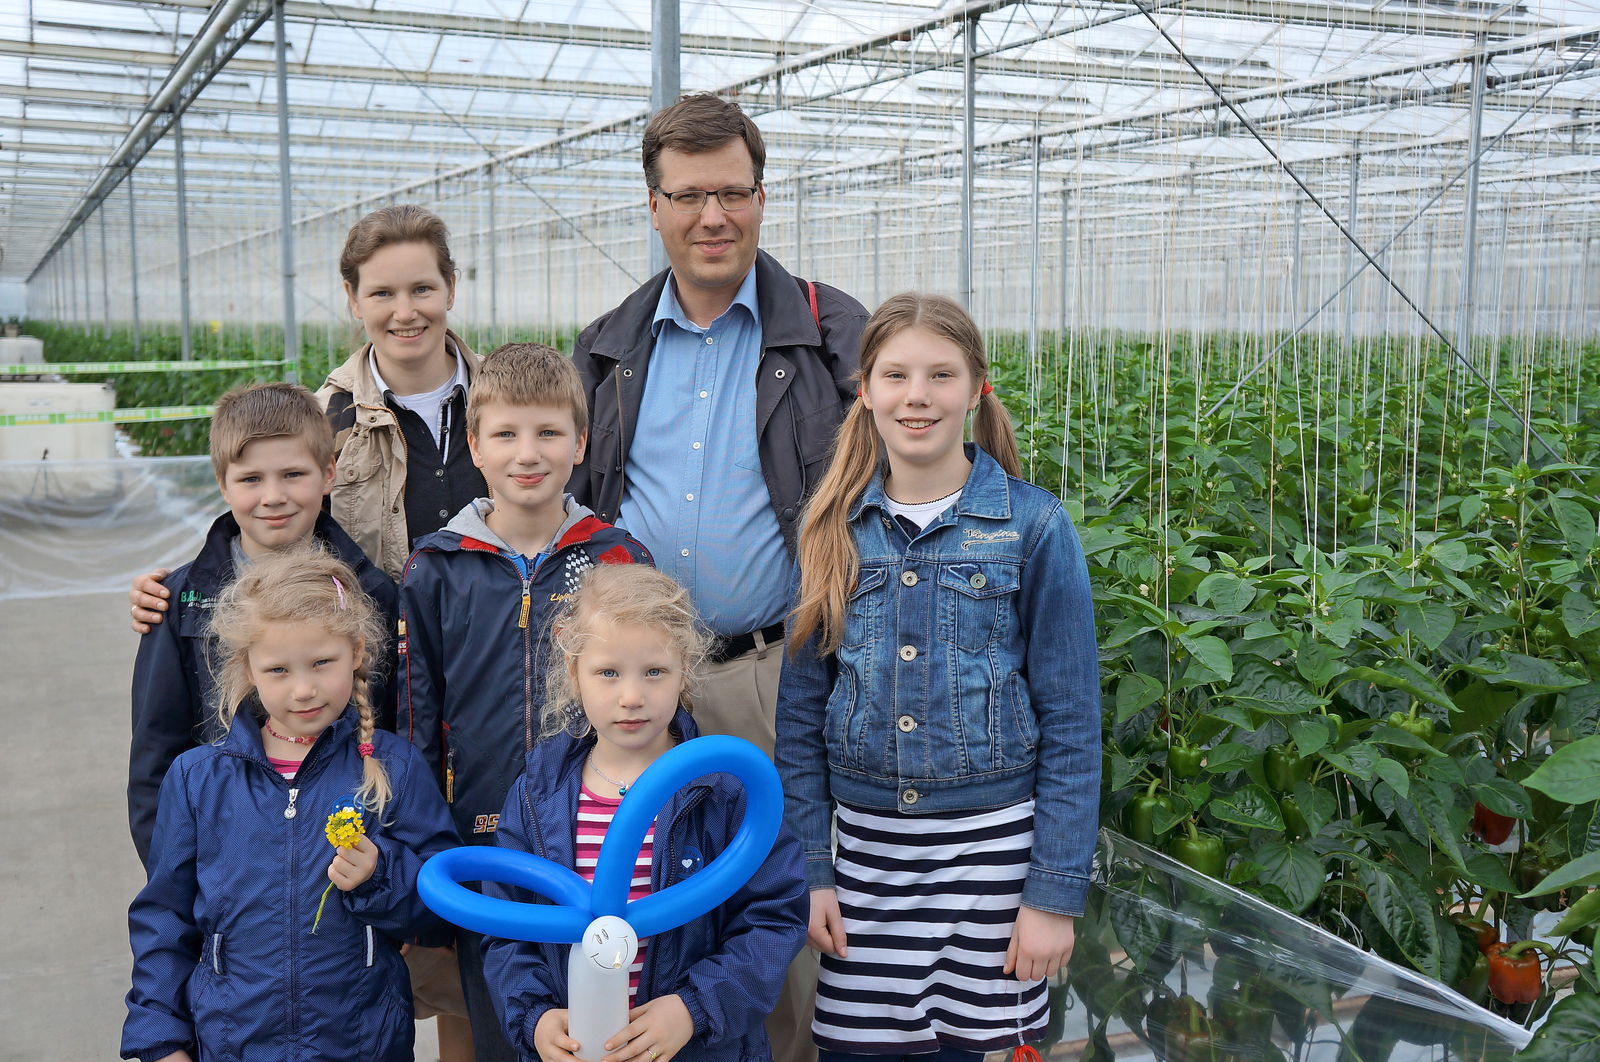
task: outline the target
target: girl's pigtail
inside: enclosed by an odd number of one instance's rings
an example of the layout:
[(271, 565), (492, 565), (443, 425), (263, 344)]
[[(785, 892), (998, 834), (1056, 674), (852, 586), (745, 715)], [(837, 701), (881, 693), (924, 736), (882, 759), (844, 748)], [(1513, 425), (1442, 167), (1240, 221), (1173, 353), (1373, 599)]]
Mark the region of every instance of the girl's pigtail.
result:
[(788, 640), (790, 656), (797, 654), (801, 645), (814, 633), (820, 633), (819, 648), (823, 654), (836, 650), (842, 639), (847, 602), (858, 575), (859, 555), (849, 520), (851, 509), (873, 476), (879, 460), (881, 441), (870, 412), (859, 398), (849, 410), (837, 434), (831, 464), (806, 508), (798, 544), (798, 560), (801, 576), (798, 602), (792, 613)]
[(375, 723), (369, 695), (369, 669), (364, 659), (355, 672), (353, 699), (359, 712), (358, 743), (362, 755), (363, 782), (355, 795), (364, 806), (381, 816), (386, 805), (392, 798), (392, 787), (385, 765), (373, 754), (373, 740)]
[(981, 397), (973, 420), (972, 435), (973, 441), (995, 460), (1007, 474), (1015, 478), (1022, 478), (1019, 452), (1011, 418), (1004, 405), (996, 394), (991, 391)]

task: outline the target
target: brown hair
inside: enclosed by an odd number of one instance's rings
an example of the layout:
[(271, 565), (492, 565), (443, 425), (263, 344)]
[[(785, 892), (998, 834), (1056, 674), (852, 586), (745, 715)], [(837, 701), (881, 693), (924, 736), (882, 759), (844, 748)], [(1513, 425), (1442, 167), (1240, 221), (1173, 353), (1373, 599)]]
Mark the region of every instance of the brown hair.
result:
[[(858, 577), (859, 555), (849, 520), (849, 512), (878, 469), (883, 445), (871, 412), (858, 398), (837, 433), (832, 463), (807, 505), (798, 543), (798, 561), (801, 578), (798, 602), (791, 615), (789, 650), (792, 656), (814, 632), (820, 632), (820, 652), (836, 651), (841, 641), (848, 596)], [(982, 334), (970, 315), (957, 302), (944, 296), (905, 292), (887, 298), (869, 318), (863, 333), (858, 384), (864, 388), (879, 353), (890, 339), (912, 327), (950, 341), (964, 353), (975, 392), (988, 381), (989, 369)], [(1012, 477), (1021, 477), (1020, 461), (1010, 416), (998, 396), (991, 392), (981, 396), (972, 425), (972, 439)]]
[[(278, 622), (313, 623), (355, 645), (364, 641), (363, 652), (354, 672), (352, 699), (359, 712), (358, 742), (372, 743), (375, 724), (370, 692), (377, 663), (385, 659), (386, 630), (381, 614), (361, 588), (352, 569), (319, 548), (306, 548), (268, 557), (251, 564), (225, 589), (212, 613), (211, 631), (219, 641), (221, 661), (215, 708), (225, 733), (231, 726), (238, 707), (256, 692), (249, 668), (248, 652), (261, 636), (263, 624)], [(393, 794), (386, 768), (375, 755), (363, 758), (363, 782), (355, 795), (369, 808), (380, 813)]]
[(754, 184), (760, 185), (763, 179), (766, 151), (760, 130), (753, 121), (737, 104), (710, 93), (693, 93), (656, 112), (645, 130), (642, 146), (642, 161), (648, 189), (658, 189), (660, 180), (659, 156), (662, 150), (668, 149), (690, 154), (712, 151), (735, 139), (742, 139), (747, 146), (752, 162)]
[(240, 459), (247, 444), (260, 439), (290, 436), (301, 440), (308, 445), (320, 469), (325, 469), (333, 458), (335, 447), (334, 433), (315, 397), (304, 387), (280, 381), (258, 383), (226, 392), (216, 403), (209, 430), (210, 458), (218, 480), (225, 478), (228, 468)]
[(448, 287), (454, 288), (457, 268), (448, 246), (448, 229), (442, 219), (423, 207), (409, 204), (384, 207), (363, 217), (350, 229), (339, 259), (340, 276), (353, 292), (359, 290), (359, 269), (380, 250), (387, 246), (417, 243), (429, 245), (433, 249), (439, 271)]
[(661, 634), (679, 653), (685, 685), (679, 704), (692, 711), (694, 690), (713, 642), (700, 621), (686, 590), (660, 570), (640, 564), (603, 564), (589, 570), (578, 590), (569, 596), (551, 622), (551, 651), (546, 673), (546, 694), (540, 720), (541, 739), (564, 732), (581, 737), (590, 729), (579, 696), (576, 673), (577, 660), (601, 625), (637, 625)]
[(571, 409), (577, 434), (582, 435), (588, 428), (588, 411), (581, 377), (570, 359), (555, 348), (536, 343), (508, 343), (497, 348), (486, 356), (474, 376), (467, 396), (467, 431), (476, 438), (479, 430), (482, 406), (490, 402), (501, 402), (516, 406), (536, 405)]

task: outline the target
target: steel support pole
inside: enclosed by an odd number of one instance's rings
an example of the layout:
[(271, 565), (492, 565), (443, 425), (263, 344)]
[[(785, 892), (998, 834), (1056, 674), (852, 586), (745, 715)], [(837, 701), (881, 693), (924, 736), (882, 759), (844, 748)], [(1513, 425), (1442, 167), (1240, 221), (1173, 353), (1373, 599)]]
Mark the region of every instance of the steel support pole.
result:
[[(1357, 140), (1350, 162), (1349, 197), (1347, 228), (1352, 239), (1356, 237), (1356, 231), (1361, 157)], [(1344, 297), (1344, 314), (1343, 343), (1347, 350), (1351, 345), (1357, 292), (1360, 284), (1347, 287)], [(1345, 249), (1345, 277), (1350, 277), (1356, 268), (1354, 245), (1347, 239)]]
[(190, 324), (190, 288), (188, 239), (186, 213), (186, 193), (183, 136), (180, 116), (175, 114), (171, 127), (173, 140), (177, 205), (177, 226), (181, 344), (182, 361), (192, 360)]
[(1480, 53), (1474, 58), (1472, 67), (1471, 128), (1465, 149), (1472, 161), (1468, 168), (1464, 203), (1463, 256), (1457, 347), (1470, 359), (1472, 333), (1475, 327), (1476, 265), (1479, 188), (1479, 147), (1481, 143), (1485, 77), (1487, 65), (1481, 52), (1482, 41), (1480, 37)]
[(104, 339), (109, 341), (111, 337), (111, 319), (109, 297), (108, 261), (105, 212), (103, 204), (97, 211), (99, 219), (100, 252), (102, 271), (102, 304)]
[(975, 48), (974, 35), (977, 23), (975, 15), (963, 20), (963, 119), (961, 233), (959, 290), (963, 304), (970, 312), (973, 308), (973, 228), (975, 157)]
[(1291, 302), (1288, 325), (1291, 329), (1300, 318), (1300, 308), (1302, 300), (1303, 282), (1303, 261), (1302, 222), (1303, 200), (1297, 199), (1295, 203), (1293, 238), (1293, 257), (1291, 279)]
[[(1060, 325), (1062, 332), (1061, 349), (1067, 349), (1066, 337), (1068, 330), (1067, 306), (1069, 294), (1069, 276), (1068, 272), (1069, 250), (1070, 191), (1064, 183), (1061, 192), (1061, 265), (1060, 288)], [(1078, 293), (1075, 284), (1072, 293), (1072, 308), (1071, 331), (1075, 337), (1078, 326)], [(1073, 264), (1072, 275), (1078, 277), (1079, 256), (1073, 255), (1071, 259)], [(1075, 228), (1081, 230), (1081, 219)]]
[(872, 216), (872, 250), (873, 278), (872, 289), (874, 310), (882, 303), (881, 286), (881, 211), (875, 211)]
[[(1030, 204), (1031, 223), (1029, 305), (1029, 330), (1028, 347), (1030, 359), (1037, 363), (1040, 354), (1039, 331), (1039, 292), (1041, 260), (1040, 245), (1040, 185), (1041, 137), (1035, 136), (1032, 145)], [(1037, 120), (1034, 127), (1037, 133)]]
[(87, 243), (88, 235), (86, 230), (80, 230), (79, 243), (81, 269), (83, 284), (83, 316), (84, 332), (86, 336), (92, 334), (92, 302), (89, 257), (89, 249)]
[(275, 52), (280, 196), (280, 258), (281, 262), (284, 341), (285, 380), (297, 382), (300, 348), (300, 340), (295, 309), (295, 272), (289, 128), (286, 65), (286, 38), (283, 0), (278, 0), (274, 5), (274, 19), (276, 34)]
[(795, 219), (793, 257), (793, 271), (795, 275), (803, 275), (804, 265), (803, 258), (806, 185), (806, 177), (798, 177), (795, 181)]
[(140, 328), (137, 247), (137, 226), (135, 212), (134, 185), (134, 174), (130, 171), (125, 182), (128, 194), (128, 227), (129, 231), (128, 244), (130, 279), (132, 340), (133, 350), (137, 353), (140, 347)]
[(498, 308), (498, 270), (497, 219), (495, 185), (495, 167), (491, 165), (484, 170), (487, 183), (488, 212), (487, 239), (489, 312), (489, 332), (497, 344), (499, 341)]
[[(679, 0), (651, 0), (651, 87), (650, 106), (653, 114), (677, 101), (681, 91), (680, 34), (680, 13)], [(658, 235), (652, 232), (648, 235), (649, 247), (649, 271), (652, 276), (669, 266), (665, 250)], [(663, 210), (671, 208), (662, 203)]]

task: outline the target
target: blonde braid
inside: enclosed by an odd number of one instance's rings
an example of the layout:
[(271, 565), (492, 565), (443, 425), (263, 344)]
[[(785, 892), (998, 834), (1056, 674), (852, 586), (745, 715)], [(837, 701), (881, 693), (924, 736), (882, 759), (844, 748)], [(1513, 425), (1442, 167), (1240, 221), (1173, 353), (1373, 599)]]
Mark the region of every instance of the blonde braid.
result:
[[(355, 795), (365, 806), (380, 815), (392, 796), (392, 787), (387, 771), (382, 762), (374, 754), (364, 754), (362, 758), (363, 770), (363, 782)], [(375, 723), (369, 695), (369, 671), (365, 656), (354, 674), (353, 698), (359, 713), (358, 744), (369, 747), (373, 744)]]

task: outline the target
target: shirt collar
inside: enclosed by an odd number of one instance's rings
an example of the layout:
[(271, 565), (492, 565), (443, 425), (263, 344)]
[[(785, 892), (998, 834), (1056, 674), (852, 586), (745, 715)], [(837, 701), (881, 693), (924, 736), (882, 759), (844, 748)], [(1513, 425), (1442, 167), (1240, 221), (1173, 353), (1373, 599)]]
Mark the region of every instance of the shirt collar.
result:
[(713, 322), (709, 328), (702, 328), (688, 319), (676, 295), (675, 278), (670, 274), (658, 302), (652, 322), (652, 333), (658, 336), (663, 322), (670, 320), (680, 328), (696, 334), (704, 334), (728, 317), (736, 307), (744, 307), (753, 321), (759, 324), (760, 318), (756, 294), (756, 270), (752, 267), (746, 276), (728, 309)]
[[(451, 349), (451, 344), (447, 341), (446, 349), (454, 359), (455, 367), (452, 377), (446, 387), (446, 394), (452, 393), (456, 387), (466, 388), (468, 384), (464, 360), (457, 352)], [(369, 371), (380, 394), (386, 396), (392, 395), (392, 391), (380, 375), (372, 346), (369, 343), (368, 352)]]

